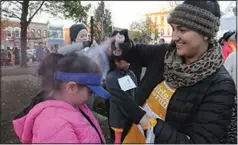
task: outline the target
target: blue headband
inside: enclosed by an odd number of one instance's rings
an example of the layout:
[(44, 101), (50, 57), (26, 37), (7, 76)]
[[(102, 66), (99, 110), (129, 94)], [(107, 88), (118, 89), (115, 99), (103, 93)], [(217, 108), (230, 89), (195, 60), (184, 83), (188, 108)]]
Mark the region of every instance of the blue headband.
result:
[(67, 82), (72, 81), (78, 83), (82, 85), (87, 85), (100, 86), (101, 82), (102, 76), (101, 74), (93, 73), (70, 73), (60, 72), (56, 72), (55, 75), (55, 79), (58, 80), (65, 81)]

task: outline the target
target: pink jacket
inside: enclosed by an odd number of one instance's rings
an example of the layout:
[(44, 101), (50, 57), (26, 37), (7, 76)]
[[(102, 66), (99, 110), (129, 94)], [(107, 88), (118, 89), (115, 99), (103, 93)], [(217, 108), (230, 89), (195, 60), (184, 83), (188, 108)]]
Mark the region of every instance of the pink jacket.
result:
[(28, 114), (21, 118), (17, 119), (13, 121), (13, 126), (16, 134), (19, 138), (22, 143), (101, 143), (99, 135), (100, 135), (104, 143), (106, 143), (99, 125), (97, 121), (91, 112), (85, 104), (79, 107), (90, 119), (96, 127), (99, 133), (99, 134), (96, 131), (85, 117), (79, 111), (69, 104), (62, 101), (52, 100), (48, 100), (38, 104), (32, 108)]
[[(230, 53), (234, 52), (233, 51), (230, 45), (228, 44), (230, 43), (224, 42), (224, 44), (222, 48), (222, 53), (225, 60), (226, 60), (226, 59)], [(235, 46), (233, 47), (236, 47), (236, 44), (234, 44)]]

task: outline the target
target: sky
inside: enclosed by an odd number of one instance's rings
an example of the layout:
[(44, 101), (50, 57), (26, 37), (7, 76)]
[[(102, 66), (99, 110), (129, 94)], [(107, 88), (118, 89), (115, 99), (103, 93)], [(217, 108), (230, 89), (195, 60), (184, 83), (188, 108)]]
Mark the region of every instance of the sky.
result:
[[(126, 28), (129, 29), (132, 22), (135, 21), (143, 19), (146, 13), (155, 12), (159, 11), (160, 9), (168, 7), (169, 5), (168, 1), (105, 1), (106, 8), (110, 10), (111, 11), (113, 26), (122, 28)], [(47, 22), (47, 20), (49, 20), (51, 25), (52, 24), (58, 25), (59, 24), (64, 25), (65, 28), (69, 28), (74, 22), (71, 20), (64, 20), (56, 18), (53, 18), (46, 14), (41, 14), (32, 19), (34, 20), (32, 21), (39, 22)], [(219, 1), (221, 11), (223, 11), (230, 5), (231, 1)], [(85, 5), (91, 3), (92, 5), (92, 10), (97, 7), (97, 5), (99, 1), (82, 1), (82, 4)]]

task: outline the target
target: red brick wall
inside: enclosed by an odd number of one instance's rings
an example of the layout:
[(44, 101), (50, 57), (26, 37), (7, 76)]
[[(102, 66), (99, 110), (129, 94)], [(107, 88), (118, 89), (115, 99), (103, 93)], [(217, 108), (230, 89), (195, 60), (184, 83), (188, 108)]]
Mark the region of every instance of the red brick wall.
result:
[(1, 40), (6, 40), (6, 28), (9, 27), (16, 28), (14, 27), (19, 27), (20, 29), (20, 23), (18, 22), (10, 21), (2, 20), (1, 23), (2, 23), (1, 28)]

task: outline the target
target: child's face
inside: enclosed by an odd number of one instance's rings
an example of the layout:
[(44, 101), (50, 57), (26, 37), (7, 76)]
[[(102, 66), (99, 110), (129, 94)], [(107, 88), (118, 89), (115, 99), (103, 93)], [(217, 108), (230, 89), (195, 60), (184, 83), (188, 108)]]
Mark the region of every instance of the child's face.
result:
[(119, 61), (115, 61), (116, 65), (119, 69), (127, 70), (129, 67), (129, 63), (125, 62), (127, 61), (121, 60)]
[(89, 100), (92, 95), (92, 94), (91, 90), (86, 87), (87, 86), (82, 86), (82, 87), (78, 85), (74, 82), (71, 82), (67, 83), (64, 87), (65, 93), (64, 97), (66, 100), (74, 105), (79, 105), (84, 104)]
[(85, 29), (84, 29), (79, 32), (75, 41), (78, 42), (84, 42), (88, 41), (88, 31)]

